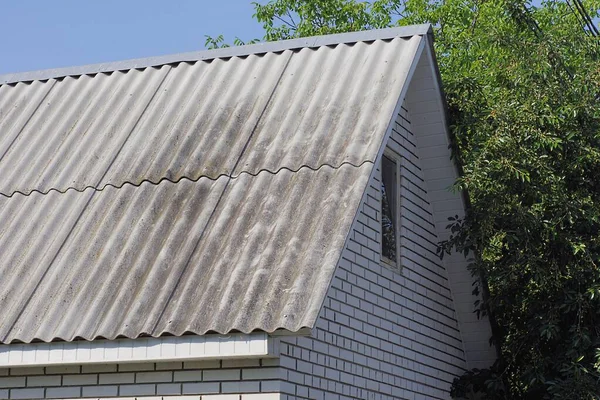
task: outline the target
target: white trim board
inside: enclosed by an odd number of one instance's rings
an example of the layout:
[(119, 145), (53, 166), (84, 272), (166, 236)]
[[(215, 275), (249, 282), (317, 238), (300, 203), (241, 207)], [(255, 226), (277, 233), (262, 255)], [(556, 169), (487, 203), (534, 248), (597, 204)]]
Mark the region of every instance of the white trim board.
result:
[(277, 357), (278, 349), (275, 342), (279, 340), (271, 337), (264, 333), (214, 335), (127, 339), (65, 342), (39, 343), (0, 345), (0, 367), (11, 367), (77, 364), (119, 363), (176, 361), (241, 358), (266, 358)]

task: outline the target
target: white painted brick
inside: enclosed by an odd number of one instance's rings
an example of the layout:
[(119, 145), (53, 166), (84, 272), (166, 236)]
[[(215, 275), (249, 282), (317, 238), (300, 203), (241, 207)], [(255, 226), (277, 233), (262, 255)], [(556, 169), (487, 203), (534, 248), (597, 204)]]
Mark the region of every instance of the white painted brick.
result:
[(182, 394), (194, 394), (196, 393), (201, 394), (209, 393), (207, 394), (214, 393), (219, 393), (220, 389), (220, 385), (219, 382), (204, 382), (202, 383), (183, 383), (182, 388)]
[(258, 359), (235, 359), (231, 360), (223, 360), (222, 363), (222, 368), (235, 368), (252, 367), (256, 367), (260, 366), (260, 360)]
[(168, 383), (166, 384), (157, 384), (156, 387), (156, 394), (159, 395), (172, 395), (181, 394), (182, 387), (180, 383)]
[(7, 389), (0, 389), (0, 399), (9, 399), (9, 390)]
[(280, 391), (282, 383), (278, 380), (269, 381), (271, 380), (269, 380), (265, 380), (260, 382), (261, 386), (261, 392), (276, 392)]
[(156, 369), (157, 371), (162, 370), (178, 370), (183, 368), (183, 363), (181, 362), (162, 362), (156, 364)]
[(230, 382), (221, 382), (221, 391), (224, 393), (247, 393), (260, 392), (260, 383), (256, 381), (234, 381)]
[(45, 372), (47, 374), (68, 374), (79, 373), (81, 369), (81, 367), (77, 365), (69, 365), (65, 366), (50, 366), (46, 367)]
[(26, 378), (24, 377), (2, 377), (4, 378), (0, 378), (0, 388), (26, 387)]
[(212, 395), (202, 396), (202, 400), (237, 400), (241, 399), (239, 394), (234, 395), (230, 394), (225, 395), (221, 394), (222, 395)]
[(164, 371), (162, 372), (144, 372), (136, 373), (135, 379), (136, 383), (164, 382), (173, 382), (173, 372), (169, 371)]
[(28, 376), (27, 379), (27, 387), (53, 386), (61, 386), (61, 376)]
[(10, 390), (10, 399), (29, 399), (44, 398), (44, 389), (40, 388), (30, 389), (14, 389)]
[(173, 380), (177, 382), (186, 381), (201, 381), (202, 379), (202, 371), (200, 370), (192, 370), (190, 371), (175, 371), (174, 374), (174, 378)]
[(118, 390), (118, 386), (90, 386), (82, 388), (82, 397), (113, 397), (117, 396)]
[(203, 370), (203, 381), (227, 381), (236, 380), (240, 379), (241, 374), (240, 369), (231, 369), (227, 370)]
[(98, 374), (79, 374), (75, 375), (63, 375), (63, 385), (67, 386), (76, 385), (92, 385), (98, 383)]
[[(257, 368), (253, 369), (242, 369), (242, 380), (258, 380), (277, 379), (281, 378), (281, 370), (278, 368)], [(301, 361), (297, 362), (300, 363)]]
[(58, 399), (63, 398), (76, 398), (81, 396), (81, 387), (74, 386), (68, 387), (48, 388), (46, 391), (46, 398), (54, 398)]
[(10, 371), (10, 375), (15, 376), (36, 375), (41, 375), (45, 374), (44, 367), (21, 367), (19, 368), (11, 368)]
[(281, 400), (281, 395), (277, 393), (261, 393), (259, 394), (242, 394), (241, 399), (242, 400)]
[(119, 391), (120, 396), (143, 396), (152, 395), (156, 394), (156, 386), (152, 384), (137, 384), (135, 385), (121, 385)]
[(99, 374), (99, 384), (118, 384), (135, 383), (135, 373), (113, 373), (111, 374)]

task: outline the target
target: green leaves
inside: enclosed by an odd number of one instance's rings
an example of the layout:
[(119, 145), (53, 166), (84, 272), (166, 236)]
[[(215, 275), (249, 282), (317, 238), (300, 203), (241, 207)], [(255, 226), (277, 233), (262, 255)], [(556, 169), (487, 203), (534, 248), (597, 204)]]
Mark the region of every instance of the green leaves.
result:
[(400, 2), (391, 0), (378, 0), (370, 2), (351, 0), (313, 0), (309, 1), (297, 0), (273, 0), (264, 4), (254, 3), (256, 20), (264, 26), (266, 40), (278, 40), (301, 37), (388, 27), (400, 17)]

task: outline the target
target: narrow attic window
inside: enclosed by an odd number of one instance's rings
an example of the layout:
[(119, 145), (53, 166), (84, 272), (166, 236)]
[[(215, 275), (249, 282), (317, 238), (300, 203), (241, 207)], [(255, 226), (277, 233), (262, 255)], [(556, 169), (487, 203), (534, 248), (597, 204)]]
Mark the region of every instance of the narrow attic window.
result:
[(384, 155), (382, 158), (381, 169), (382, 180), (381, 184), (382, 198), (382, 224), (381, 228), (382, 236), (382, 255), (384, 260), (396, 265), (397, 259), (397, 167), (396, 161), (389, 157)]

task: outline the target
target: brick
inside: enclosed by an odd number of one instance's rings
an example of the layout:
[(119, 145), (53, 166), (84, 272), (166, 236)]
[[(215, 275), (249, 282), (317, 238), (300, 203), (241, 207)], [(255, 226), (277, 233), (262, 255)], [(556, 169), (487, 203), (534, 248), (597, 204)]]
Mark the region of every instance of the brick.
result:
[[(180, 396), (169, 396), (168, 399), (164, 399), (167, 400), (201, 400), (201, 397), (198, 395), (191, 395), (187, 396), (184, 395)], [(142, 399), (145, 400), (147, 399)]]
[(156, 369), (157, 371), (162, 370), (178, 370), (183, 369), (183, 362), (164, 362), (162, 363), (157, 363), (156, 365)]
[(10, 389), (10, 399), (27, 399), (44, 398), (44, 388), (36, 388), (34, 389)]
[(63, 375), (63, 386), (76, 385), (93, 385), (98, 383), (98, 374), (78, 374), (76, 375)]
[(210, 395), (206, 396), (202, 396), (202, 400), (238, 400), (240, 399), (240, 395)]
[(168, 384), (157, 384), (157, 388), (156, 393), (158, 395), (177, 395), (182, 393), (182, 385), (178, 383), (170, 383)]
[(0, 392), (0, 399), (5, 400), (5, 399), (9, 399), (9, 390), (7, 389), (1, 389)]
[(309, 388), (305, 386), (297, 386), (296, 390), (296, 394), (300, 396), (305, 397), (307, 398), (309, 395)]
[(9, 369), (7, 368), (0, 368), (0, 376), (8, 376), (9, 374)]
[(114, 384), (135, 383), (135, 373), (117, 373), (115, 374), (99, 374), (99, 384)]
[(154, 370), (156, 364), (152, 363), (132, 363), (130, 364), (119, 364), (118, 368), (119, 372), (134, 371), (150, 371)]
[(244, 400), (281, 400), (281, 395), (277, 393), (262, 393), (260, 394), (242, 394), (241, 399)]
[(18, 368), (11, 368), (10, 371), (10, 375), (13, 376), (36, 375), (44, 375), (44, 368), (42, 367), (20, 367)]
[(28, 376), (27, 379), (27, 387), (53, 386), (61, 386), (61, 376)]
[(26, 387), (26, 378), (24, 377), (6, 377), (4, 378), (0, 378), (0, 388)]
[(277, 380), (269, 381), (271, 380), (267, 380), (265, 381), (261, 381), (260, 384), (260, 388), (261, 392), (279, 392), (281, 387), (281, 381)]
[(281, 378), (281, 370), (278, 368), (258, 368), (254, 369), (242, 369), (242, 380), (256, 380), (273, 379), (277, 379)]
[(46, 391), (46, 398), (76, 398), (81, 397), (81, 387), (72, 386), (74, 387), (68, 387), (48, 388)]
[[(191, 395), (187, 396), (183, 395), (181, 396), (170, 396), (169, 395), (168, 400), (201, 400), (200, 396), (198, 395)], [(144, 400), (146, 400), (145, 398)]]
[(118, 386), (90, 386), (82, 388), (82, 397), (113, 397), (117, 396), (118, 392)]
[(219, 360), (204, 360), (200, 361), (194, 361), (184, 362), (184, 369), (201, 369), (220, 368), (221, 364)]
[(152, 384), (142, 384), (140, 385), (121, 385), (119, 393), (120, 396), (139, 396), (152, 395), (156, 394), (156, 385)]
[(247, 393), (260, 392), (260, 386), (259, 382), (255, 381), (240, 381), (236, 382), (221, 382), (221, 391), (224, 393)]
[(169, 371), (165, 371), (163, 372), (148, 372), (136, 373), (136, 383), (160, 382), (173, 382), (173, 372)]
[(115, 364), (92, 364), (88, 365), (83, 365), (82, 368), (82, 373), (98, 373), (117, 372), (117, 365)]
[(52, 366), (46, 367), (46, 374), (70, 374), (79, 373), (80, 371), (80, 366), (78, 365), (69, 365), (67, 366)]
[(182, 394), (193, 394), (218, 393), (220, 390), (219, 386), (220, 386), (218, 382), (205, 382), (201, 383), (184, 383), (182, 386)]
[(280, 360), (280, 364), (282, 367), (294, 370), (296, 369), (296, 360), (292, 358), (288, 357), (281, 357)]
[(240, 379), (240, 369), (231, 369), (229, 370), (207, 370), (203, 371), (203, 381), (225, 381), (236, 380)]
[(173, 380), (176, 382), (187, 381), (201, 381), (202, 379), (202, 371), (200, 370), (197, 371), (194, 370), (190, 371), (175, 371)]
[(223, 360), (222, 363), (222, 368), (235, 368), (252, 367), (256, 367), (260, 366), (260, 359), (235, 359), (233, 360)]

